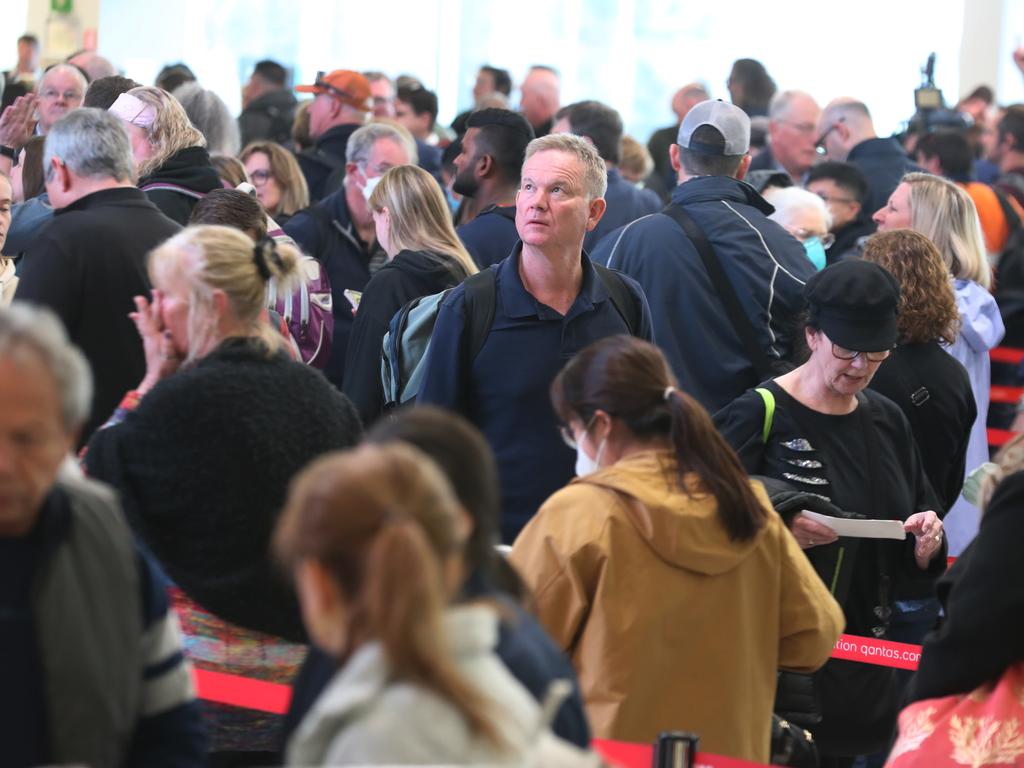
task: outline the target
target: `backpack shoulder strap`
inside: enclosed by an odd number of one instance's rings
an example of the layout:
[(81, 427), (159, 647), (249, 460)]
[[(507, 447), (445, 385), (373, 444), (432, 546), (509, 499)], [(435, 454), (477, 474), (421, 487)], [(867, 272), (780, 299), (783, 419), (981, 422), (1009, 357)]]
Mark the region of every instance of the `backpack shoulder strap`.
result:
[(676, 222), (697, 251), (719, 299), (723, 305), (732, 326), (739, 338), (759, 378), (768, 379), (774, 374), (766, 354), (758, 342), (754, 328), (744, 311), (734, 288), (729, 280), (713, 247), (700, 227), (681, 206), (673, 203), (664, 208), (662, 212)]
[(614, 270), (592, 262), (596, 273), (608, 292), (614, 306), (626, 324), (631, 335), (637, 336), (642, 323), (642, 306), (635, 294), (631, 291), (620, 273)]
[(769, 389), (763, 387), (759, 387), (754, 390), (759, 394), (763, 401), (765, 406), (765, 412), (762, 433), (762, 442), (767, 445), (773, 423), (776, 402), (774, 395)]
[(465, 294), (467, 323), (469, 336), (467, 348), (468, 362), (472, 362), (480, 351), (491, 329), (495, 315), (496, 303), (496, 280), (494, 270), (487, 268), (463, 280)]

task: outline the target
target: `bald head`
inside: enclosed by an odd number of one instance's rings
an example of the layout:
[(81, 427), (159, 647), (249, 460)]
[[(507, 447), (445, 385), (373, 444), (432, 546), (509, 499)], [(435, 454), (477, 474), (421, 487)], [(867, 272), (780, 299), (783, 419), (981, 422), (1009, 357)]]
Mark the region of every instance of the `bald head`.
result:
[(845, 161), (851, 149), (864, 141), (877, 137), (870, 112), (863, 102), (850, 97), (843, 97), (832, 100), (823, 110), (818, 127), (818, 135), (823, 137), (826, 156), (829, 160)]
[(701, 102), (709, 99), (709, 95), (703, 85), (699, 83), (690, 83), (677, 91), (674, 95), (672, 101), (672, 109), (676, 116), (680, 123), (692, 107)]
[(550, 69), (537, 67), (531, 69), (521, 86), (521, 95), (520, 110), (533, 127), (539, 127), (554, 117), (560, 106), (560, 80), (557, 74)]
[(67, 64), (58, 64), (48, 69), (39, 82), (37, 91), (39, 98), (38, 112), (40, 132), (44, 134), (62, 117), (69, 112), (82, 106), (85, 92), (88, 84), (84, 75), (74, 66)]
[(90, 82), (106, 77), (114, 76), (119, 74), (117, 69), (109, 60), (93, 51), (85, 51), (75, 55), (68, 59), (68, 63), (76, 66), (85, 71), (89, 78)]

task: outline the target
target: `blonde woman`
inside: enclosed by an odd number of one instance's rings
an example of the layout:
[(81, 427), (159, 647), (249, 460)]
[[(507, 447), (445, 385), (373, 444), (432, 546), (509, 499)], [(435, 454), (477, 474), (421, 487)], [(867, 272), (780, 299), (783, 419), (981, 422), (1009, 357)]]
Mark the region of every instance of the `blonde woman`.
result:
[(366, 425), (379, 417), (384, 405), (380, 371), (382, 342), (393, 316), (406, 303), (416, 298), (437, 293), (455, 285), (479, 270), (455, 233), (443, 193), (431, 175), (416, 166), (395, 166), (383, 175), (369, 198), (369, 206), (374, 219), (378, 243), (388, 255), (389, 263), (373, 276), (363, 294), (349, 343), (345, 366), (343, 390), (354, 402)]
[[(320, 374), (286, 356), (281, 335), (261, 319), (268, 279), (294, 280), (299, 256), (298, 249), (266, 239), (255, 245), (245, 233), (221, 226), (192, 226), (174, 236), (152, 252), (148, 266), (154, 290), (152, 300), (137, 296), (134, 318), (146, 355), (146, 374), (136, 389), (127, 394), (114, 418), (90, 440), (84, 462), (88, 474), (118, 489), (130, 524), (170, 577), (169, 592), (184, 629), (186, 653), (197, 667), (283, 683), (289, 683), (305, 656), (305, 635), (294, 596), (273, 566), (268, 555), (271, 533), (284, 502), (289, 481), (304, 465), (325, 452), (353, 445), (361, 434), (354, 408)], [(214, 752), (272, 752), (278, 748), (277, 716), (204, 703)], [(263, 754), (258, 764), (280, 764), (279, 755)]]
[[(973, 425), (966, 460), (967, 473), (989, 459), (986, 429), (990, 384), (989, 352), (1002, 340), (1005, 330), (996, 302), (988, 290), (991, 283), (991, 271), (987, 261), (980, 221), (974, 203), (966, 192), (951, 181), (925, 173), (912, 173), (905, 176), (884, 207), (873, 216), (880, 232), (900, 228), (910, 228), (926, 236), (935, 244), (952, 276), (961, 326), (956, 341), (946, 349), (968, 370), (977, 407), (977, 417)], [(960, 498), (949, 512), (945, 520), (951, 555), (958, 555), (977, 532), (979, 515), (976, 507)]]
[(307, 182), (293, 154), (275, 142), (252, 142), (244, 148), (239, 157), (256, 190), (257, 198), (267, 212), (281, 226), (295, 213), (309, 206), (310, 202)]
[(131, 142), (138, 180), (138, 186), (165, 215), (182, 225), (186, 225), (196, 201), (212, 190), (222, 187), (218, 173), (211, 163), (203, 134), (193, 126), (181, 104), (170, 94), (160, 88), (145, 86), (135, 88), (119, 96), (108, 110), (125, 123)]

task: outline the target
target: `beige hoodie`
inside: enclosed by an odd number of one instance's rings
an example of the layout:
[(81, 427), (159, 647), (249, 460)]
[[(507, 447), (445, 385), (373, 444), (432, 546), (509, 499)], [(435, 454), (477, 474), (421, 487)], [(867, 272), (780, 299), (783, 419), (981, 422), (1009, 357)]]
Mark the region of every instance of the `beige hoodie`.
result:
[[(687, 477), (692, 497), (673, 484), (675, 461), (669, 452), (643, 452), (573, 482), (552, 496), (516, 540), (510, 558), (535, 594), (540, 621), (573, 659), (595, 738), (651, 743), (662, 730), (692, 730), (701, 736), (701, 750), (761, 762), (769, 760), (770, 720), (778, 668), (811, 672), (825, 663), (843, 626), (843, 614), (774, 510), (767, 525), (751, 540), (733, 543), (718, 520), (714, 498), (700, 492), (697, 477)], [(753, 482), (756, 496), (770, 509), (763, 487)]]

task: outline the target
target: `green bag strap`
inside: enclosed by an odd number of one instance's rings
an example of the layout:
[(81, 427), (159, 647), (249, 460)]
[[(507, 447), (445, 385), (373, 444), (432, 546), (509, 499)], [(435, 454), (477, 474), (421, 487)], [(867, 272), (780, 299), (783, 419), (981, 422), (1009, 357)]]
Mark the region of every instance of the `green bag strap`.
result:
[(759, 387), (754, 390), (761, 396), (765, 406), (765, 413), (762, 434), (763, 443), (767, 444), (772, 427), (776, 403), (773, 393), (768, 389)]

